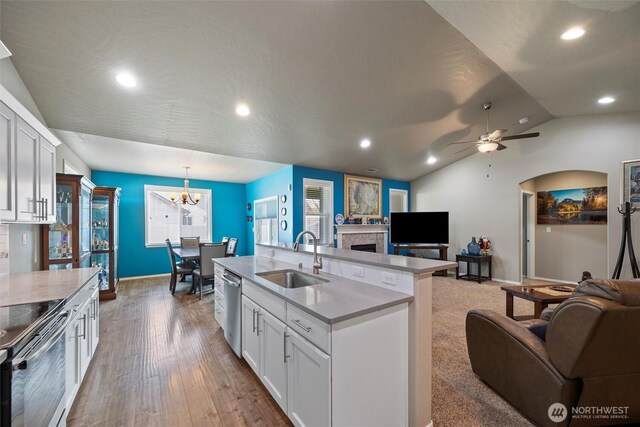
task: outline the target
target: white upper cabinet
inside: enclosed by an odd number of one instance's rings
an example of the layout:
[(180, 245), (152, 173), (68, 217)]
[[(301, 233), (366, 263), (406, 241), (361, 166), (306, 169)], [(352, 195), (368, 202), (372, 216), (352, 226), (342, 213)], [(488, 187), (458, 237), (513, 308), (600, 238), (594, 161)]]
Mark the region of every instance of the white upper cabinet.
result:
[(15, 220), (16, 216), (14, 175), (15, 163), (15, 115), (13, 111), (7, 107), (4, 103), (0, 103), (0, 220)]
[(55, 146), (32, 126), (5, 104), (0, 101), (0, 220), (11, 222), (51, 223), (55, 221), (56, 205), (56, 157)]
[(38, 175), (38, 155), (40, 150), (39, 135), (36, 131), (23, 120), (19, 116), (17, 120), (16, 139), (16, 182), (17, 204), (17, 220), (30, 222), (39, 220), (38, 215), (38, 187), (37, 183)]
[(40, 135), (39, 146), (40, 146), (38, 179), (39, 183), (39, 199), (41, 212), (41, 216), (40, 220), (44, 222), (55, 222), (56, 184), (56, 156), (55, 147), (46, 139)]

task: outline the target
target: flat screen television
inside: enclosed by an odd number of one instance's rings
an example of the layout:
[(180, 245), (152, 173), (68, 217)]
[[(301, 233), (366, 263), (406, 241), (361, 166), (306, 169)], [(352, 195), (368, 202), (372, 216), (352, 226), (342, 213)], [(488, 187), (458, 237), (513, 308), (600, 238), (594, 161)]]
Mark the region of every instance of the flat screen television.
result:
[(390, 242), (394, 244), (449, 244), (449, 212), (392, 212), (390, 219)]

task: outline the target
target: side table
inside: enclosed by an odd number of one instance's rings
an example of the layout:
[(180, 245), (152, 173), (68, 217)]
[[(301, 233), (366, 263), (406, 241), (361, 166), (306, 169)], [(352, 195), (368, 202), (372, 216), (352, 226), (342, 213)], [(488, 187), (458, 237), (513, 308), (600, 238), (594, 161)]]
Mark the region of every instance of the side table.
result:
[[(481, 284), (483, 280), (492, 280), (492, 255), (456, 255), (456, 262), (459, 264), (456, 268), (456, 279), (474, 280)], [(459, 274), (459, 266), (460, 262), (467, 262), (467, 272), (464, 276)], [(477, 264), (477, 275), (473, 275), (473, 276), (469, 274), (469, 268), (470, 264)], [(488, 265), (488, 276), (482, 276), (481, 272), (483, 263)]]

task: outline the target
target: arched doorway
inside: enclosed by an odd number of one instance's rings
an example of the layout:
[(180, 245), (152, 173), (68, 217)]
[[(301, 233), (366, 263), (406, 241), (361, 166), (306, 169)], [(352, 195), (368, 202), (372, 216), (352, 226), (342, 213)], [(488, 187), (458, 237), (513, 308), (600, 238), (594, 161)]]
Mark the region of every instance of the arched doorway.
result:
[(608, 277), (608, 243), (606, 210), (607, 196), (607, 174), (593, 171), (563, 171), (538, 176), (520, 183), (521, 200), (521, 279), (535, 279), (574, 283), (580, 280), (583, 271), (590, 271), (594, 277)]

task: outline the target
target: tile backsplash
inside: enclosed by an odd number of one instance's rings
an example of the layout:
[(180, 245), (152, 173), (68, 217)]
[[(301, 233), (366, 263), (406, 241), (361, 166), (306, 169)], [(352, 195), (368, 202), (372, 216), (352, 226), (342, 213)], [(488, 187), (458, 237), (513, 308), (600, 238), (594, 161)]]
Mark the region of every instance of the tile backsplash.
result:
[(8, 224), (0, 224), (0, 276), (4, 275), (9, 273), (9, 228)]

